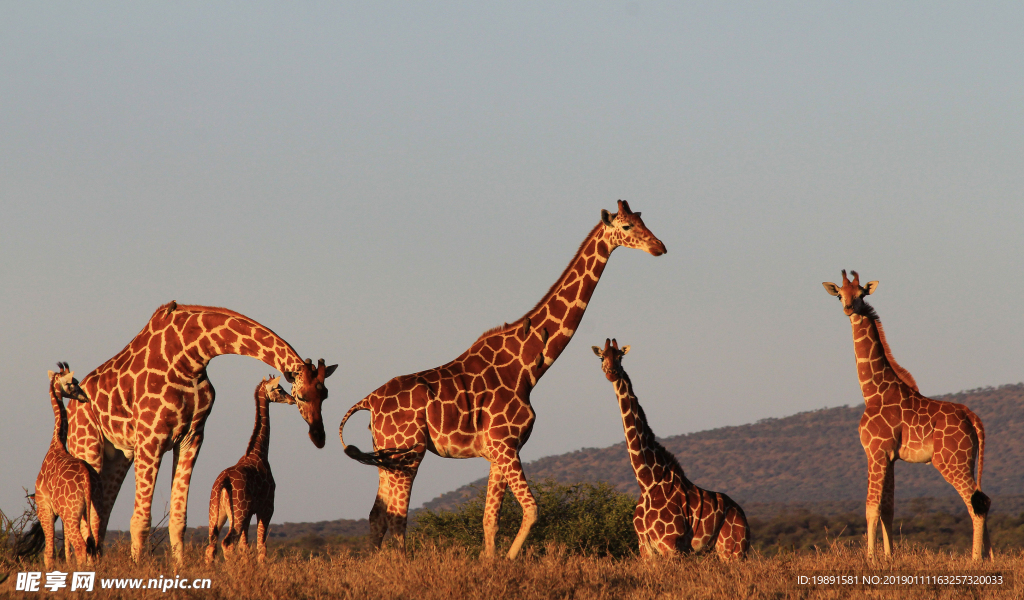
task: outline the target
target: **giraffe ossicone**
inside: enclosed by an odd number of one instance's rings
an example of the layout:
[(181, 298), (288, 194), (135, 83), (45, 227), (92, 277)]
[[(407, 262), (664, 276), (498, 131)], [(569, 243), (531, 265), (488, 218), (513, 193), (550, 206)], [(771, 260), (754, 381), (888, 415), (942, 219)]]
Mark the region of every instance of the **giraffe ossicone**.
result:
[(895, 361), (877, 313), (864, 299), (878, 288), (877, 280), (861, 286), (858, 273), (851, 270), (852, 281), (843, 269), (841, 286), (831, 282), (822, 282), (826, 291), (839, 299), (851, 323), (860, 385), (865, 402), (865, 410), (859, 423), (859, 436), (868, 461), (868, 488), (866, 501), (867, 535), (867, 555), (874, 559), (877, 524), (881, 521), (885, 556), (892, 555), (892, 525), (894, 509), (894, 466), (896, 459), (914, 463), (932, 463), (946, 481), (954, 487), (967, 506), (973, 525), (972, 559), (979, 560), (992, 554), (987, 527), (990, 499), (981, 490), (985, 437), (982, 421), (965, 405), (931, 399), (922, 395), (912, 375)]
[(310, 359), (303, 360), (291, 345), (267, 327), (239, 313), (223, 308), (179, 304), (173, 301), (158, 308), (143, 329), (123, 350), (88, 374), (81, 384), (90, 402), (74, 403), (69, 415), (68, 451), (84, 460), (99, 473), (103, 489), (101, 536), (106, 532), (110, 511), (129, 467), (135, 462), (135, 503), (131, 524), (131, 557), (137, 561), (150, 532), (154, 486), (163, 455), (171, 449), (173, 475), (168, 529), (172, 554), (176, 562), (181, 562), (191, 474), (204, 438), (205, 423), (213, 404), (215, 393), (205, 368), (218, 355), (235, 354), (253, 357), (280, 371), (289, 383), (301, 416), (309, 426), (309, 438), (318, 449), (326, 443), (320, 406), (328, 395), (324, 381), (338, 366), (313, 365)]
[(209, 514), (209, 540), (205, 555), (207, 564), (213, 561), (221, 527), (227, 522), (229, 530), (221, 543), (225, 557), (231, 556), (237, 542), (243, 558), (248, 556), (248, 529), (253, 516), (257, 516), (257, 561), (262, 564), (266, 558), (266, 539), (273, 513), (276, 487), (269, 461), (270, 421), (269, 403), (295, 404), (295, 399), (279, 385), (279, 377), (268, 377), (258, 384), (254, 392), (256, 411), (254, 429), (245, 453), (237, 463), (221, 472), (212, 487)]
[[(627, 201), (619, 200), (617, 214), (602, 210), (600, 221), (585, 238), (566, 269), (536, 306), (519, 319), (484, 333), (461, 355), (443, 366), (392, 379), (349, 409), (338, 429), (346, 454), (357, 461), (379, 467), (379, 490), (370, 514), (371, 536), (378, 548), (388, 530), (403, 548), (410, 491), (419, 466), (427, 450), (445, 458), (484, 457), (491, 463), (484, 519), (484, 557), (494, 557), (500, 505), (508, 486), (523, 509), (523, 520), (506, 556), (513, 559), (519, 552), (538, 513), (518, 453), (529, 438), (536, 417), (529, 400), (531, 391), (569, 343), (579, 324), (612, 251), (619, 246), (640, 249), (658, 257), (667, 251), (663, 243), (646, 227), (639, 212), (632, 212)], [(374, 452), (365, 452), (344, 443), (343, 428), (350, 415), (361, 410), (370, 410)]]
[(67, 417), (63, 399), (79, 402), (87, 402), (88, 398), (67, 363), (58, 363), (58, 372), (48, 371), (50, 400), (55, 422), (50, 445), (35, 483), (35, 499), (40, 527), (45, 539), (44, 562), (47, 569), (52, 567), (56, 549), (54, 543), (56, 518), (60, 518), (64, 527), (65, 557), (69, 563), (73, 547), (76, 564), (93, 563), (93, 558), (101, 553), (100, 520), (100, 506), (102, 495), (98, 474), (85, 462), (74, 457), (66, 450)]
[(616, 340), (606, 339), (604, 349), (594, 345), (592, 349), (602, 362), (602, 369), (607, 379), (613, 383), (621, 414), (630, 462), (641, 490), (633, 521), (638, 538), (640, 554), (647, 559), (657, 554), (666, 555), (714, 550), (723, 559), (744, 558), (749, 548), (750, 529), (742, 508), (726, 494), (703, 489), (689, 481), (677, 459), (659, 443), (633, 390), (631, 381), (621, 364), (622, 357), (630, 351), (630, 345), (619, 348)]

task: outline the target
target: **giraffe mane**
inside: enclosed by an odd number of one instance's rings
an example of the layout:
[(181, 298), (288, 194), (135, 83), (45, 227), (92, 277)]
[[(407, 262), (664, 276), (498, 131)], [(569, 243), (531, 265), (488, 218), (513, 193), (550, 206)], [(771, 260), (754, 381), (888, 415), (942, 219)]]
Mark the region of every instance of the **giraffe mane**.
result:
[[(650, 426), (642, 405), (637, 401), (635, 402), (640, 423), (643, 425), (640, 439), (649, 445), (653, 450), (657, 454), (666, 462), (670, 469), (687, 481), (684, 470), (675, 455), (667, 450), (658, 440)], [(623, 371), (622, 376), (627, 382), (630, 390), (632, 390), (632, 384), (627, 373)]]
[(151, 320), (163, 311), (165, 311), (170, 307), (173, 312), (188, 312), (211, 313), (224, 315), (243, 320), (268, 331), (276, 337), (282, 342), (298, 356), (298, 354), (290, 344), (270, 328), (247, 316), (227, 308), (198, 305), (192, 305), (178, 304), (173, 301), (172, 302), (158, 307), (151, 318)]
[(598, 223), (590, 232), (581, 243), (575, 254), (561, 274), (551, 286), (545, 295), (528, 311), (521, 317), (515, 321), (491, 328), (482, 333), (477, 339), (477, 341), (496, 333), (501, 333), (515, 329), (521, 325), (527, 317), (531, 316), (539, 308), (551, 299), (568, 273), (573, 267), (576, 261), (583, 252), (586, 246), (604, 223)]
[(866, 309), (864, 316), (872, 321), (876, 327), (879, 339), (882, 345), (886, 361), (896, 374), (899, 379), (909, 386), (916, 392), (920, 391), (915, 380), (909, 371), (899, 365), (895, 360), (886, 339), (883, 327), (875, 309), (865, 302), (861, 302)]

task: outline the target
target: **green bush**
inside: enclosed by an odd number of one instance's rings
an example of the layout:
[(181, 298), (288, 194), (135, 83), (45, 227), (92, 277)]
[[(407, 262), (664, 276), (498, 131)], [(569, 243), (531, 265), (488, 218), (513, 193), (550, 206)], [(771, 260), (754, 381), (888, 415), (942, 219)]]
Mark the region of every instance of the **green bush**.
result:
[[(565, 485), (549, 480), (541, 483), (529, 483), (538, 504), (538, 519), (531, 530), (523, 548), (533, 548), (542, 554), (550, 544), (563, 546), (569, 553), (619, 557), (636, 553), (637, 539), (632, 520), (637, 500), (606, 483)], [(477, 497), (455, 511), (425, 511), (418, 515), (410, 536), (414, 544), (459, 545), (479, 552), (483, 546), (483, 522), (485, 490), (481, 490)], [(508, 549), (517, 532), (522, 516), (521, 508), (512, 494), (507, 492), (503, 500), (496, 543), (500, 550)]]

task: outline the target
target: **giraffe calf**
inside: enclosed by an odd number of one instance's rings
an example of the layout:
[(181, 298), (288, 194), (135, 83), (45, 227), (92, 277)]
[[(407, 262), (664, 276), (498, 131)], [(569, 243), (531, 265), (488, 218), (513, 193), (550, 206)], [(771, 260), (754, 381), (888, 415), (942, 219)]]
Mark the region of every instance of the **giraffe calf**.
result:
[(233, 466), (221, 472), (215, 481), (211, 492), (210, 507), (209, 542), (205, 554), (207, 564), (213, 561), (221, 527), (227, 522), (229, 529), (221, 545), (226, 557), (230, 556), (239, 540), (243, 553), (248, 551), (248, 530), (253, 514), (257, 516), (257, 559), (261, 564), (265, 561), (267, 532), (274, 510), (275, 484), (268, 459), (270, 427), (269, 402), (295, 404), (294, 398), (279, 385), (279, 377), (262, 380), (255, 390), (256, 414), (255, 425), (245, 455)]
[(49, 371), (49, 393), (55, 421), (52, 439), (35, 484), (35, 499), (39, 520), (45, 539), (44, 563), (47, 569), (51, 568), (55, 556), (54, 529), (56, 518), (60, 518), (64, 527), (65, 557), (70, 560), (72, 546), (77, 564), (92, 564), (94, 555), (98, 555), (100, 550), (100, 511), (96, 503), (102, 499), (99, 477), (87, 463), (69, 454), (65, 447), (67, 431), (66, 411), (62, 399), (67, 398), (87, 402), (88, 398), (66, 363), (58, 363), (59, 372)]
[(620, 407), (630, 461), (641, 489), (641, 495), (634, 514), (634, 526), (638, 536), (640, 554), (646, 558), (659, 554), (699, 552), (713, 548), (722, 559), (744, 558), (749, 548), (750, 529), (742, 508), (726, 494), (702, 489), (688, 480), (676, 458), (658, 442), (634, 393), (630, 379), (622, 367), (621, 360), (631, 347), (627, 345), (620, 350), (615, 340), (607, 340), (604, 349), (594, 346), (593, 351), (602, 361), (602, 368), (607, 379), (613, 383)]

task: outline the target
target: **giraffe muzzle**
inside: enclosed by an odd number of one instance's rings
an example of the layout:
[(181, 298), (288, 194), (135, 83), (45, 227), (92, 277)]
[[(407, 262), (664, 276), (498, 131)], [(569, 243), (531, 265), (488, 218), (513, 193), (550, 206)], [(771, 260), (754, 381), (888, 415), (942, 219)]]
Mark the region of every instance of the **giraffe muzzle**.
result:
[(326, 436), (322, 420), (310, 424), (308, 435), (313, 444), (319, 449), (324, 448)]

